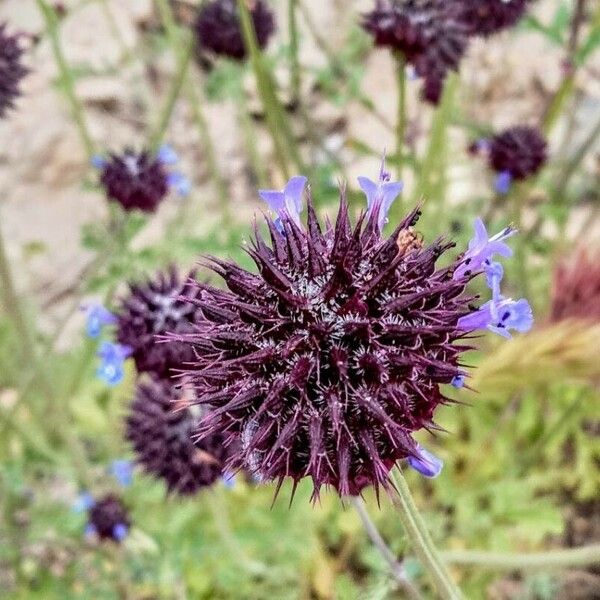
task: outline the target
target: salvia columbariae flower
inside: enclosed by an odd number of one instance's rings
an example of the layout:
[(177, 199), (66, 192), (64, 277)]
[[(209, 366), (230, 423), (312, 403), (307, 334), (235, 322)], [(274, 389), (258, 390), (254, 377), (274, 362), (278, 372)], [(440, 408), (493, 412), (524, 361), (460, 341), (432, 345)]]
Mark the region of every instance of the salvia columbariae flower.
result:
[(193, 494), (201, 489), (212, 485), (224, 475), (223, 466), (229, 453), (223, 443), (224, 437), (217, 433), (206, 437), (199, 441), (194, 441), (193, 436), (202, 412), (201, 407), (192, 404), (188, 396), (193, 392), (184, 385), (182, 389), (177, 389), (173, 383), (163, 380), (154, 379), (138, 384), (135, 398), (130, 408), (126, 423), (126, 436), (134, 449), (138, 462), (148, 473), (165, 481), (169, 491), (185, 495)]
[(123, 379), (125, 372), (124, 364), (126, 359), (132, 354), (132, 348), (128, 346), (116, 343), (105, 341), (100, 346), (97, 355), (101, 360), (100, 364), (97, 370), (97, 377), (110, 386), (118, 385)]
[(100, 171), (100, 181), (109, 200), (116, 202), (126, 211), (137, 210), (145, 212), (154, 212), (172, 188), (181, 196), (187, 196), (190, 191), (190, 181), (180, 172), (169, 169), (179, 161), (178, 157), (174, 150), (168, 145), (163, 145), (156, 154), (148, 151), (137, 152), (127, 148), (122, 154), (110, 154), (108, 158), (96, 156), (92, 159), (92, 164)]
[(446, 0), (377, 0), (375, 8), (363, 18), (363, 28), (372, 35), (377, 46), (384, 46), (402, 54), (406, 62), (412, 65), (417, 76), (423, 79), (422, 96), (428, 101), (435, 104), (439, 102), (447, 74), (452, 70), (457, 70), (468, 44), (467, 28), (459, 18), (460, 12), (455, 4)]
[[(203, 5), (200, 9), (195, 25), (198, 48), (203, 51), (241, 61), (246, 57), (246, 50), (237, 5), (237, 0), (213, 0)], [(254, 26), (258, 45), (261, 49), (266, 47), (271, 36), (275, 29), (275, 21), (274, 14), (263, 0), (251, 0), (248, 7)]]
[(122, 487), (129, 487), (133, 482), (133, 465), (131, 461), (124, 459), (117, 459), (112, 462), (110, 466), (110, 472)]
[(514, 26), (524, 15), (531, 4), (531, 0), (454, 0), (459, 6), (461, 10), (461, 20), (467, 25), (470, 35), (488, 36), (500, 31)]
[(560, 261), (554, 271), (552, 289), (550, 320), (556, 322), (570, 318), (600, 321), (600, 249), (587, 248), (581, 245), (572, 255)]
[(86, 314), (86, 332), (89, 337), (93, 339), (98, 338), (101, 334), (104, 327), (116, 324), (117, 320), (116, 316), (101, 304), (96, 302), (82, 306), (82, 309)]
[[(193, 350), (189, 345), (178, 342), (159, 340), (165, 333), (186, 333), (192, 330), (196, 310), (193, 304), (188, 301), (196, 297), (199, 293), (195, 286), (186, 278), (181, 278), (175, 268), (171, 267), (168, 271), (159, 273), (154, 278), (141, 283), (130, 283), (130, 292), (122, 301), (116, 313), (117, 319), (116, 338), (119, 343), (131, 348), (132, 355), (139, 373), (146, 372), (167, 378), (194, 358)], [(193, 273), (188, 277), (193, 278)]]
[(514, 180), (523, 180), (537, 173), (545, 163), (547, 159), (547, 144), (541, 132), (536, 127), (520, 126), (515, 126), (496, 135), (489, 140), (488, 160), (491, 168), (497, 173), (496, 184), (497, 191), (504, 194), (508, 192)]
[[(227, 290), (197, 283), (195, 331), (172, 338), (189, 344), (196, 356), (185, 375), (196, 390), (196, 402), (211, 409), (199, 420), (199, 439), (219, 433), (239, 448), (224, 465), (228, 471), (246, 468), (259, 480), (282, 482), (288, 476), (295, 485), (304, 477), (311, 477), (316, 500), (323, 485), (334, 487), (342, 496), (359, 494), (365, 486), (390, 488), (389, 473), (396, 461), (404, 459), (425, 476), (437, 476), (442, 462), (419, 446), (412, 438), (414, 431), (435, 429), (434, 413), (438, 405), (448, 403), (441, 384), (463, 387), (465, 374), (460, 355), (470, 347), (457, 343), (483, 324), (464, 288), (475, 275), (483, 274), (494, 253), (505, 254), (503, 242), (513, 230), (489, 237), (480, 230), (464, 255), (446, 267), (436, 267), (437, 259), (454, 245), (441, 239), (426, 247), (413, 229), (421, 212), (417, 208), (406, 216), (387, 239), (381, 235), (389, 207), (402, 188), (382, 168), (378, 183), (361, 177), (360, 183), (367, 195), (368, 209), (352, 226), (343, 191), (336, 223), (322, 227), (309, 198), (306, 228), (300, 218), (304, 179), (294, 178), (283, 191), (261, 191), (276, 219), (267, 221), (270, 243), (257, 230), (247, 251), (256, 265), (258, 273), (249, 272), (233, 262), (213, 258), (209, 266), (224, 279)], [(471, 328), (465, 320), (476, 315)]]
[(13, 108), (15, 101), (20, 94), (20, 83), (24, 76), (28, 73), (28, 69), (23, 65), (22, 61), (24, 50), (20, 42), (20, 35), (9, 35), (6, 30), (7, 25), (4, 23), (0, 25), (0, 118), (4, 117), (9, 109)]
[(122, 542), (127, 536), (131, 526), (131, 522), (128, 511), (120, 498), (112, 494), (108, 494), (97, 500), (93, 499), (89, 494), (86, 494), (88, 521), (85, 532), (87, 536), (97, 537), (102, 540), (111, 540), (118, 543)]

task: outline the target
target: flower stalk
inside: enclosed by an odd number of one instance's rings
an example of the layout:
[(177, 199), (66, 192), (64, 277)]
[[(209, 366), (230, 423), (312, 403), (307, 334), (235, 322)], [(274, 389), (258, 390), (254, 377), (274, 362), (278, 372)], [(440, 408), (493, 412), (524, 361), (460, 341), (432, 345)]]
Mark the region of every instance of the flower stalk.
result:
[(433, 581), (440, 596), (445, 600), (459, 600), (463, 597), (459, 589), (452, 580), (441, 557), (428, 532), (425, 524), (414, 502), (408, 486), (402, 472), (398, 469), (396, 473), (391, 472), (391, 479), (398, 493), (392, 496), (392, 500), (397, 510), (407, 535), (414, 550)]
[[(396, 130), (396, 152), (397, 178), (402, 181), (402, 174), (404, 155), (404, 144), (407, 121), (406, 106), (406, 61), (404, 55), (400, 52), (395, 53), (397, 73), (398, 101), (398, 106)], [(398, 202), (398, 207), (400, 206), (400, 202)]]

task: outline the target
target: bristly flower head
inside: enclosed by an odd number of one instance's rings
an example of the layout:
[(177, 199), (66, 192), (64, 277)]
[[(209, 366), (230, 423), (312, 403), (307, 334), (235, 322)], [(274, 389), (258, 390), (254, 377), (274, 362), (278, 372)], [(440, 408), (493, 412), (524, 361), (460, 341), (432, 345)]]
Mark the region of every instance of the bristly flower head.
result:
[(446, 0), (377, 0), (375, 8), (364, 16), (363, 28), (372, 35), (377, 46), (384, 46), (401, 53), (407, 62), (413, 65), (416, 75), (424, 79), (422, 94), (425, 99), (434, 104), (439, 103), (445, 79), (449, 71), (457, 69), (468, 44), (467, 28), (459, 18), (460, 11), (453, 2)]
[[(233, 262), (213, 258), (209, 266), (225, 280), (226, 290), (199, 282), (195, 331), (172, 338), (189, 343), (195, 354), (194, 364), (185, 372), (196, 391), (198, 404), (211, 407), (200, 421), (199, 437), (222, 433), (227, 441), (240, 446), (224, 467), (232, 471), (246, 466), (261, 481), (312, 479), (315, 500), (322, 485), (334, 487), (342, 496), (359, 494), (366, 485), (389, 487), (389, 472), (396, 461), (410, 457), (412, 466), (428, 477), (438, 475), (442, 462), (417, 445), (411, 434), (421, 429), (434, 429), (434, 409), (448, 401), (440, 385), (464, 382), (465, 372), (459, 357), (469, 346), (455, 344), (481, 325), (481, 319), (470, 329), (459, 325), (472, 311), (473, 298), (464, 295), (465, 286), (476, 275), (483, 274), (494, 253), (503, 253), (505, 234), (471, 244), (468, 253), (446, 267), (436, 267), (437, 259), (454, 245), (441, 239), (426, 247), (412, 229), (421, 213), (414, 209), (386, 239), (381, 235), (389, 207), (401, 185), (390, 182), (383, 168), (378, 183), (362, 178), (360, 182), (367, 195), (368, 209), (352, 226), (343, 192), (335, 225), (321, 226), (309, 198), (306, 228), (301, 224), (295, 194), (288, 210), (275, 211), (280, 222), (267, 221), (270, 245), (257, 230), (248, 251), (259, 272), (251, 273)], [(469, 257), (473, 264), (471, 274), (456, 272)]]
[[(197, 43), (200, 50), (207, 51), (219, 56), (223, 56), (240, 61), (246, 57), (246, 50), (240, 22), (236, 0), (213, 0), (202, 6), (198, 15), (195, 26)], [(253, 22), (258, 44), (261, 49), (265, 48), (275, 29), (275, 21), (274, 14), (263, 0), (253, 0), (249, 5), (249, 11)]]
[(224, 439), (222, 435), (214, 434), (194, 443), (193, 438), (202, 410), (197, 406), (192, 405), (186, 396), (191, 392), (184, 386), (184, 390), (178, 390), (171, 382), (155, 379), (138, 385), (135, 398), (132, 404), (127, 418), (126, 437), (130, 442), (137, 456), (137, 461), (148, 473), (164, 480), (170, 492), (186, 495), (195, 493), (202, 488), (210, 486), (222, 477), (224, 464), (229, 452), (223, 444)]
[(487, 36), (508, 28), (512, 27), (522, 18), (529, 7), (531, 0), (454, 0), (461, 7), (461, 18), (468, 28), (471, 35)]
[[(175, 268), (171, 267), (168, 271), (158, 274), (152, 279), (140, 284), (134, 283), (130, 284), (130, 294), (122, 300), (120, 308), (116, 311), (117, 321), (116, 337), (120, 344), (130, 347), (138, 373), (147, 372), (166, 378), (174, 374), (174, 370), (182, 369), (186, 363), (195, 357), (190, 345), (171, 341), (165, 343), (160, 337), (168, 332), (187, 333), (191, 331), (196, 308), (183, 298), (194, 299), (200, 292), (186, 279), (182, 279)], [(192, 272), (189, 277), (194, 277)]]
[(22, 58), (24, 51), (20, 44), (20, 35), (8, 35), (6, 31), (6, 24), (0, 24), (0, 118), (4, 117), (9, 109), (13, 107), (16, 99), (20, 94), (19, 85), (24, 76), (28, 73), (28, 69), (22, 64)]
[(542, 133), (537, 128), (525, 126), (515, 126), (496, 135), (489, 140), (489, 149), (488, 158), (491, 168), (497, 172), (496, 188), (499, 193), (507, 193), (513, 180), (523, 180), (537, 173), (545, 163), (547, 159), (547, 144)]
[(600, 322), (600, 248), (589, 248), (581, 245), (572, 255), (560, 261), (554, 271), (552, 290), (550, 318), (552, 323), (571, 318)]
[(86, 528), (86, 534), (96, 536), (101, 539), (110, 540), (119, 543), (125, 539), (131, 526), (131, 522), (127, 508), (118, 497), (111, 493), (96, 501), (91, 499), (88, 508), (88, 524)]
[(117, 202), (126, 211), (139, 210), (145, 212), (154, 212), (172, 187), (181, 196), (187, 196), (190, 191), (190, 182), (180, 171), (170, 171), (169, 167), (175, 165), (179, 160), (177, 155), (169, 145), (163, 145), (156, 154), (147, 151), (137, 152), (127, 148), (122, 154), (110, 154), (108, 159), (96, 155), (92, 160), (92, 164), (100, 171), (100, 181), (109, 200)]

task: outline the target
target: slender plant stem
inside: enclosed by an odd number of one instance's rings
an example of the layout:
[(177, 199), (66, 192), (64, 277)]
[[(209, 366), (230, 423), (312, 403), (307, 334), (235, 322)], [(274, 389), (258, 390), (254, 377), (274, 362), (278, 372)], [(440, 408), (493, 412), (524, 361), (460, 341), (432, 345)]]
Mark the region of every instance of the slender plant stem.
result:
[(398, 97), (398, 108), (396, 130), (396, 153), (397, 175), (398, 180), (402, 180), (402, 175), (404, 156), (404, 145), (407, 121), (406, 104), (406, 74), (405, 70), (406, 62), (404, 55), (398, 51), (395, 56), (396, 58)]
[(268, 185), (268, 176), (261, 156), (256, 144), (256, 134), (253, 128), (250, 116), (247, 111), (244, 101), (243, 92), (241, 88), (235, 99), (236, 103), (238, 118), (242, 131), (243, 141), (251, 168), (257, 180), (258, 187), (263, 188)]
[(90, 159), (94, 154), (94, 143), (85, 119), (83, 107), (76, 94), (74, 76), (66, 61), (60, 42), (59, 25), (59, 20), (53, 8), (49, 6), (45, 0), (36, 0), (39, 9), (44, 19), (50, 39), (52, 49), (54, 56), (60, 75), (62, 87), (71, 107), (71, 112), (79, 132), (81, 140)]
[(298, 172), (306, 172), (306, 167), (302, 159), (293, 133), (283, 107), (277, 97), (275, 80), (267, 68), (259, 48), (253, 23), (245, 0), (238, 0), (237, 3), (244, 40), (250, 59), (255, 76), (259, 94), (264, 108), (267, 123), (276, 152), (276, 158), (279, 163), (282, 173), (288, 179), (290, 174), (289, 164), (293, 163)]
[(418, 589), (408, 578), (403, 565), (399, 562), (394, 554), (387, 545), (378, 530), (375, 524), (370, 517), (362, 498), (352, 497), (351, 501), (355, 508), (371, 541), (380, 553), (388, 565), (394, 578), (412, 600), (419, 600), (423, 598)]
[(290, 70), (291, 100), (293, 105), (297, 105), (301, 100), (301, 70), (299, 60), (299, 41), (297, 21), (297, 10), (298, 0), (288, 0), (288, 23), (290, 51)]
[(178, 62), (176, 75), (164, 106), (160, 114), (158, 122), (155, 131), (150, 140), (150, 147), (155, 150), (159, 147), (163, 139), (167, 129), (176, 104), (179, 97), (185, 81), (194, 50), (194, 42), (190, 34), (183, 49), (176, 53)]
[(432, 541), (425, 524), (415, 504), (403, 474), (398, 469), (397, 473), (391, 473), (391, 477), (398, 493), (391, 496), (407, 535), (414, 550), (432, 579), (439, 594), (445, 600), (457, 600), (462, 599), (462, 594), (452, 580), (450, 575), (447, 571), (438, 551)]
[(442, 552), (442, 558), (448, 563), (469, 566), (474, 566), (497, 570), (515, 570), (520, 571), (540, 569), (548, 569), (595, 565), (600, 565), (600, 543), (576, 548), (536, 553), (508, 553), (477, 551), (467, 550)]

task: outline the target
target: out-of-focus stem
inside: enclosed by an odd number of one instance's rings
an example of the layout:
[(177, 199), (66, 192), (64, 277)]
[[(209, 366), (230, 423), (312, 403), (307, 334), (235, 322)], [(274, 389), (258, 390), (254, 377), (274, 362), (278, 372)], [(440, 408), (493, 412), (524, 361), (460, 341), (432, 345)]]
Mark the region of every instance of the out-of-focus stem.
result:
[(403, 54), (399, 52), (396, 55), (397, 80), (398, 94), (398, 107), (396, 129), (396, 153), (397, 175), (398, 180), (402, 180), (402, 174), (404, 155), (404, 144), (407, 120), (406, 107), (406, 77), (405, 68), (406, 62)]
[(45, 0), (36, 0), (39, 9), (44, 19), (50, 40), (53, 53), (60, 75), (62, 87), (69, 102), (72, 115), (80, 135), (81, 140), (90, 159), (94, 154), (94, 144), (86, 123), (83, 108), (75, 92), (75, 83), (73, 75), (67, 63), (62, 50), (58, 28), (59, 24), (58, 18), (53, 8), (48, 5)]
[(297, 22), (297, 8), (298, 0), (288, 0), (288, 23), (290, 51), (290, 68), (291, 100), (293, 105), (297, 105), (301, 99), (301, 72), (299, 60), (299, 42)]
[(169, 124), (174, 109), (183, 87), (194, 50), (194, 42), (190, 35), (183, 49), (177, 53), (178, 62), (176, 75), (164, 106), (160, 114), (158, 122), (155, 131), (150, 140), (150, 147), (155, 150), (159, 147), (163, 139)]
[(415, 504), (403, 474), (398, 469), (396, 473), (390, 473), (398, 494), (392, 494), (392, 500), (397, 510), (409, 540), (414, 550), (433, 581), (440, 596), (446, 600), (462, 600), (462, 594), (451, 578), (428, 532), (425, 524)]
[(481, 568), (499, 570), (515, 570), (520, 571), (540, 569), (550, 569), (594, 565), (600, 565), (600, 543), (576, 548), (536, 553), (503, 553), (467, 550), (457, 551), (447, 551), (442, 553), (442, 558), (448, 563), (469, 566), (476, 566)]
[(416, 586), (408, 579), (404, 568), (387, 545), (382, 537), (375, 524), (371, 519), (362, 499), (352, 496), (351, 501), (360, 517), (367, 534), (388, 565), (394, 578), (412, 600), (420, 600), (423, 598)]

